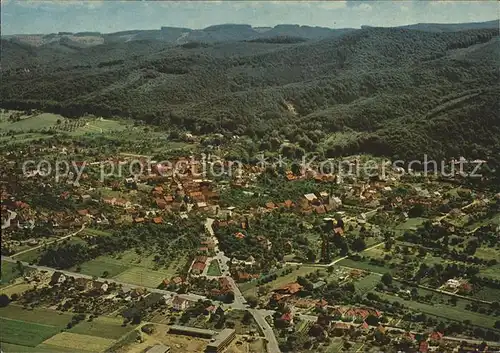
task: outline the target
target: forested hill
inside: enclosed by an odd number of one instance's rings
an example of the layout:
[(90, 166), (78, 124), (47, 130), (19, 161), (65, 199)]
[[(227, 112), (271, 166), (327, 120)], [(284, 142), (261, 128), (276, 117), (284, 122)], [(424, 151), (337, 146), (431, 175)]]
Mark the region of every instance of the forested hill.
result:
[(59, 44), (37, 47), (2, 40), (2, 82), (0, 93), (2, 106), (13, 108), (39, 108), (73, 116), (89, 113), (122, 116), (145, 120), (154, 124), (186, 129), (194, 133), (227, 132), (248, 135), (265, 146), (277, 135), (295, 142), (307, 151), (318, 151), (328, 156), (362, 151), (405, 158), (421, 157), (424, 152), (437, 158), (445, 155), (482, 157), (500, 151), (499, 82), (500, 44), (498, 27), (457, 31), (428, 31), (399, 28), (366, 28), (320, 39), (302, 41), (296, 36), (277, 36), (259, 40), (230, 41), (215, 43), (201, 41), (174, 45), (159, 41), (137, 40), (124, 43), (115, 42), (86, 48)]

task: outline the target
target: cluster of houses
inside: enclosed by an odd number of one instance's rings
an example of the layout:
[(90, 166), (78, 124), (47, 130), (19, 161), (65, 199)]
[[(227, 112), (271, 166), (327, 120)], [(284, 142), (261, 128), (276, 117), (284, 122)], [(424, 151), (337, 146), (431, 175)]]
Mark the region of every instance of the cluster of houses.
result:
[(465, 279), (449, 279), (441, 288), (441, 289), (449, 291), (453, 293), (466, 294), (470, 294), (473, 288), (469, 281)]

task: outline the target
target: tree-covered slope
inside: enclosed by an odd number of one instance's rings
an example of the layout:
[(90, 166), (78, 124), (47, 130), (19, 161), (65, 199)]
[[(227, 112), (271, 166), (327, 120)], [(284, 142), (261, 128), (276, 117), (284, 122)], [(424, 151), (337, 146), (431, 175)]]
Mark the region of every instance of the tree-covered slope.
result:
[[(498, 108), (499, 50), (498, 29), (474, 29), (463, 31), (426, 31), (397, 28), (368, 28), (312, 41), (252, 40), (215, 43), (200, 42), (176, 45), (158, 41), (115, 42), (89, 48), (73, 48), (69, 51), (44, 47), (34, 48), (12, 43), (2, 43), (7, 62), (2, 61), (3, 84), (0, 90), (2, 106), (14, 108), (36, 107), (73, 116), (89, 113), (124, 116), (199, 133), (218, 131), (248, 135), (262, 141), (269, 139), (271, 131), (279, 131), (282, 136), (297, 142), (310, 137), (308, 132), (320, 130), (324, 136), (334, 133), (356, 132), (356, 138), (336, 146), (329, 146), (327, 141), (305, 144), (306, 149), (332, 155), (361, 151), (409, 158), (430, 151), (437, 156), (493, 153), (499, 146)], [(230, 27), (211, 29), (218, 33), (232, 33)], [(242, 26), (238, 31), (247, 31), (248, 39), (253, 28)]]

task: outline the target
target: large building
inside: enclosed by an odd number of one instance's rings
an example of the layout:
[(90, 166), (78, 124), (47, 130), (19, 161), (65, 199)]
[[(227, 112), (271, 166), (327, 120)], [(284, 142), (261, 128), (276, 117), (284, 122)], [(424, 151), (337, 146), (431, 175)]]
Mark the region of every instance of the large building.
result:
[(224, 329), (214, 337), (211, 341), (207, 346), (206, 351), (208, 353), (218, 353), (220, 352), (229, 346), (234, 339), (235, 337), (235, 330), (233, 329)]
[(210, 339), (216, 334), (216, 332), (211, 330), (201, 329), (192, 327), (184, 326), (174, 325), (169, 328), (169, 329), (168, 333), (173, 334), (184, 335), (203, 338)]
[(170, 351), (170, 347), (162, 344), (157, 344), (145, 352), (148, 353), (169, 353)]

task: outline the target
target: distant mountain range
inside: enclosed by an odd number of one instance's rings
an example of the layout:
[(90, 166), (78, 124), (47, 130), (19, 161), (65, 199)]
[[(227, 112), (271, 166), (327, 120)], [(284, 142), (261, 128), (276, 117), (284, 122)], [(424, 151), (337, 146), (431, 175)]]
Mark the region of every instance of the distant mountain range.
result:
[[(3, 36), (3, 38), (35, 46), (39, 46), (57, 43), (83, 47), (111, 43), (145, 40), (161, 41), (172, 44), (185, 44), (191, 42), (199, 42), (210, 43), (231, 41), (262, 40), (278, 37), (285, 37), (300, 38), (304, 40), (315, 40), (339, 36), (357, 30), (353, 28), (336, 29), (324, 27), (318, 27), (284, 24), (273, 27), (254, 27), (244, 24), (221, 24), (197, 30), (178, 27), (163, 27), (157, 30), (131, 30), (105, 34), (97, 32), (80, 32), (76, 33), (66, 32), (47, 34), (15, 35)], [(476, 29), (498, 28), (498, 21), (489, 21), (488, 22), (457, 24), (417, 24), (397, 27), (395, 28), (418, 30), (434, 32), (449, 32)], [(374, 28), (370, 26), (362, 26), (362, 28)]]
[(500, 73), (500, 43), (498, 21), (468, 24), (422, 24), (393, 28), (332, 29), (316, 27), (284, 25), (268, 28), (254, 28), (248, 25), (218, 25), (199, 30), (166, 27), (152, 31), (128, 31), (110, 34), (84, 33), (2, 38), (0, 107), (21, 110), (34, 108), (76, 117), (89, 113), (104, 116), (130, 117), (156, 125), (199, 134), (216, 132), (249, 136), (265, 150), (276, 145), (275, 135), (294, 143), (309, 152), (333, 156), (362, 152), (408, 159), (421, 158), (424, 153), (436, 158), (444, 156), (461, 156), (484, 159), (500, 154)]

